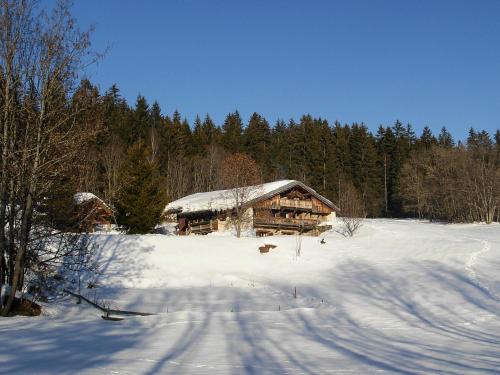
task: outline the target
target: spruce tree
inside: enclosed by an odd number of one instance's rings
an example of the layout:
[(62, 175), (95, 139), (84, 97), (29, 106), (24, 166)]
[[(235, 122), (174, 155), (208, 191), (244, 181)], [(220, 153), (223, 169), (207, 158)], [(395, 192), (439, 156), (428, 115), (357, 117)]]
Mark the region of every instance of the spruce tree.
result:
[(497, 130), (495, 134), (495, 141), (497, 153), (497, 162), (499, 162), (500, 164), (500, 130)]
[(288, 153), (287, 155), (288, 146), (290, 142), (287, 126), (283, 120), (278, 120), (271, 132), (271, 137), (270, 156), (272, 179), (275, 180), (289, 178), (289, 173), (287, 159)]
[(397, 187), (397, 172), (399, 168), (398, 158), (397, 141), (391, 127), (384, 128), (380, 125), (377, 135), (377, 145), (379, 157), (380, 175), (381, 184), (383, 188), (384, 196), (384, 205), (383, 211), (385, 216), (394, 216), (394, 198), (396, 197)]
[(270, 169), (267, 162), (270, 151), (271, 137), (271, 131), (268, 123), (266, 119), (256, 113), (253, 113), (245, 130), (243, 135), (244, 139), (245, 150), (251, 158), (255, 160), (260, 168), (262, 173), (261, 178), (263, 182), (268, 175)]
[(114, 204), (117, 210), (117, 222), (130, 233), (150, 233), (159, 222), (162, 211), (166, 203), (166, 195), (163, 187), (164, 183), (158, 172), (156, 164), (149, 162), (149, 153), (143, 141), (141, 139), (130, 147), (120, 174), (123, 186)]
[(202, 131), (204, 135), (204, 137), (203, 137), (205, 141), (207, 146), (213, 144), (217, 143), (219, 137), (219, 133), (218, 129), (208, 114), (206, 114), (206, 116), (202, 124)]
[(406, 133), (405, 131), (406, 138), (408, 142), (408, 147), (411, 151), (415, 145), (417, 141), (417, 139), (415, 131), (414, 131), (412, 126), (409, 122), (406, 127)]
[(349, 140), (349, 148), (351, 155), (351, 180), (358, 191), (369, 216), (376, 216), (379, 214), (381, 205), (379, 172), (377, 162), (377, 154), (375, 141), (365, 125), (353, 124), (351, 128), (351, 136)]
[(150, 129), (150, 118), (149, 107), (146, 100), (143, 96), (139, 95), (137, 99), (135, 109), (132, 116), (133, 122), (133, 132), (130, 136), (129, 140), (133, 142), (140, 140), (146, 140), (148, 134)]
[(243, 127), (243, 123), (239, 114), (237, 110), (233, 113), (229, 113), (226, 118), (222, 127), (221, 144), (228, 152), (233, 153), (241, 152), (243, 149), (242, 139)]
[(439, 146), (443, 147), (448, 149), (454, 147), (455, 143), (451, 134), (447, 129), (443, 126), (438, 137), (438, 142)]
[(346, 183), (350, 178), (350, 173), (351, 157), (349, 147), (350, 128), (346, 123), (343, 127), (339, 122), (336, 122), (332, 131), (334, 142), (334, 153), (337, 169), (334, 182), (336, 199), (339, 200)]
[(300, 127), (300, 136), (303, 147), (300, 148), (301, 153), (302, 167), (301, 173), (305, 176), (304, 181), (311, 185), (321, 187), (323, 180), (323, 158), (322, 135), (322, 119), (315, 119), (310, 115), (306, 115), (301, 118)]
[(482, 130), (478, 135), (479, 145), (484, 148), (487, 149), (492, 149), (490, 148), (494, 145), (493, 144), (492, 140), (488, 132), (484, 130)]
[(195, 120), (193, 124), (193, 130), (192, 134), (193, 146), (193, 152), (196, 154), (203, 154), (205, 150), (208, 143), (208, 140), (206, 139), (206, 135), (202, 128), (202, 123), (200, 117), (197, 115)]

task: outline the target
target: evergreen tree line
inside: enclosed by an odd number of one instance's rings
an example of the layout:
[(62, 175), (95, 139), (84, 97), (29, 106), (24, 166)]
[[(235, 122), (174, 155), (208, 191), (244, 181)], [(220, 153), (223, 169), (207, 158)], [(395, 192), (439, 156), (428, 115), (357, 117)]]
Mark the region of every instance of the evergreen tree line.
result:
[(261, 115), (254, 112), (246, 123), (237, 111), (228, 114), (222, 124), (216, 124), (208, 114), (203, 118), (197, 117), (191, 124), (176, 111), (171, 116), (162, 114), (158, 103), (149, 104), (143, 96), (139, 96), (133, 108), (121, 97), (118, 88), (114, 85), (102, 97), (89, 82), (83, 82), (87, 92), (94, 92), (96, 107), (92, 114), (101, 125), (100, 134), (88, 150), (89, 158), (81, 165), (75, 189), (94, 192), (118, 209), (118, 223), (134, 228), (134, 224), (127, 222), (134, 219), (143, 224), (139, 231), (147, 231), (158, 221), (164, 204), (189, 194), (228, 187), (220, 173), (222, 161), (231, 154), (246, 153), (258, 164), (261, 183), (281, 179), (298, 179), (334, 202), (340, 202), (343, 191), (353, 184), (369, 217), (415, 217), (458, 222), (498, 220), (500, 175), (499, 169), (500, 131), (496, 131), (493, 138), (485, 131), (471, 129), (465, 142), (456, 142), (444, 126), (436, 137), (427, 126), (419, 136), (410, 125), (397, 121), (391, 126), (380, 126), (374, 135), (363, 123), (342, 124), (305, 114), (299, 120), (279, 121), (272, 125)]

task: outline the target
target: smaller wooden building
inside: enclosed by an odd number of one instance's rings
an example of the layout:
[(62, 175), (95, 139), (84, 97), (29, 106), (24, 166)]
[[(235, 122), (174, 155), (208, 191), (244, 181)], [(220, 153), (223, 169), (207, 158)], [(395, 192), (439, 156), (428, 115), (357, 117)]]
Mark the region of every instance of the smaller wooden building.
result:
[(77, 228), (79, 232), (91, 233), (99, 229), (111, 230), (114, 214), (112, 209), (102, 200), (94, 194), (87, 192), (81, 192), (74, 195), (74, 202), (75, 220), (77, 224)]
[[(338, 208), (330, 201), (300, 181), (292, 180), (281, 180), (248, 188), (252, 195), (245, 205), (246, 224), (255, 230), (256, 234), (263, 236), (278, 234), (293, 234), (297, 233), (315, 235), (330, 228), (328, 223), (335, 219)], [(204, 234), (228, 228), (234, 215), (234, 192), (230, 190), (221, 190), (194, 194), (169, 203), (163, 212), (167, 216), (174, 217), (177, 221), (177, 231), (178, 235)]]

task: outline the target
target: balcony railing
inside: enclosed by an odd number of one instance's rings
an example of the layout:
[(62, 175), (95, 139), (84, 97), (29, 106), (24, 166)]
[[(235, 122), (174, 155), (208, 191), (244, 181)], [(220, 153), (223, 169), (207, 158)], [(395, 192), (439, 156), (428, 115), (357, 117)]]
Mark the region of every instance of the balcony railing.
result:
[(312, 213), (329, 214), (333, 211), (329, 208), (325, 208), (324, 206), (317, 205), (313, 205), (312, 209)]
[(254, 225), (258, 226), (260, 225), (264, 226), (283, 227), (287, 227), (304, 228), (313, 227), (319, 224), (319, 220), (315, 219), (299, 218), (274, 218), (254, 217)]
[(304, 211), (310, 211), (314, 213), (329, 214), (331, 210), (320, 205), (313, 204), (313, 202), (309, 200), (296, 200), (281, 198), (278, 202), (274, 202), (271, 204), (271, 208), (276, 210), (285, 209), (294, 209)]
[(308, 209), (312, 209), (312, 201), (301, 200), (283, 199), (284, 198), (280, 199), (279, 203), (281, 207), (299, 208)]

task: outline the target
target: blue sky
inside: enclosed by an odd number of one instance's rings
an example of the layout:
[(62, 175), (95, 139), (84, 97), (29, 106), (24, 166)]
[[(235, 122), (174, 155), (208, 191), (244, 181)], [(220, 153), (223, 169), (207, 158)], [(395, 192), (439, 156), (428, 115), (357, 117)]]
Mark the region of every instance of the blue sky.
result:
[(373, 131), (380, 124), (393, 124), (396, 119), (412, 123), (419, 133), (426, 124), (436, 132), (444, 125), (458, 138), (465, 138), (469, 126), (493, 132), (500, 127), (500, 1), (418, 0), (314, 1), (257, 0), (249, 1), (185, 0), (155, 1), (81, 0), (74, 3), (74, 14), (82, 26), (97, 25), (93, 40), (95, 49), (111, 48), (105, 59), (89, 71), (90, 77), (103, 91), (116, 82), (123, 96), (132, 104), (140, 92), (151, 102), (157, 99), (164, 113), (172, 113), (176, 108), (191, 121), (198, 114), (209, 113), (220, 124), (227, 113), (238, 109), (246, 120), (254, 110), (261, 113), (272, 123), (277, 119), (299, 118), (303, 113), (343, 122), (365, 122)]

